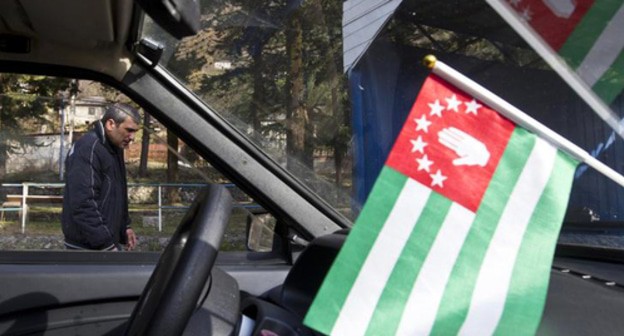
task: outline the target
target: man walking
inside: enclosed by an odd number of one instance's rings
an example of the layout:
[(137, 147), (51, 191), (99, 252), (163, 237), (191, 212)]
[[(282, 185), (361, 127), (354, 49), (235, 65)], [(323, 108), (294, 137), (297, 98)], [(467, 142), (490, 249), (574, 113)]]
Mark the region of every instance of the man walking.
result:
[(66, 183), (63, 202), (62, 227), (65, 238), (65, 246), (69, 249), (81, 249), (115, 251), (122, 250), (121, 244), (126, 245), (127, 250), (132, 250), (136, 245), (136, 235), (129, 225), (127, 184), (123, 150), (132, 142), (137, 131), (140, 118), (138, 111), (127, 105), (118, 103), (107, 107), (101, 120), (94, 123), (92, 130), (79, 139), (70, 150), (66, 159)]

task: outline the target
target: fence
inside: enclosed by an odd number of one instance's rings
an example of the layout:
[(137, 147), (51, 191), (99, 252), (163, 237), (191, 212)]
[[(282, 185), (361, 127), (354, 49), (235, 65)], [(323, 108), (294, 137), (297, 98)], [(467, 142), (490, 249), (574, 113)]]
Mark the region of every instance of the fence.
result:
[[(0, 217), (3, 221), (5, 212), (19, 212), (21, 223), (21, 232), (25, 234), (29, 208), (29, 204), (38, 203), (62, 203), (62, 190), (66, 184), (63, 183), (6, 183), (0, 184), (1, 189), (21, 190), (21, 192), (6, 193), (6, 200), (0, 204)], [(156, 188), (157, 192), (158, 230), (161, 232), (163, 227), (163, 210), (173, 210), (188, 209), (189, 205), (166, 205), (163, 201), (163, 188), (187, 188), (198, 189), (206, 186), (209, 184), (177, 183), (128, 183), (128, 189), (144, 187), (147, 188)], [(240, 197), (234, 197), (235, 201), (234, 207), (242, 207), (248, 209), (257, 209), (262, 208), (246, 196)], [(232, 191), (238, 188), (233, 184), (222, 184)], [(40, 191), (33, 193), (30, 192), (35, 189)], [(49, 190), (57, 190), (51, 194)], [(186, 203), (191, 203), (188, 199)]]

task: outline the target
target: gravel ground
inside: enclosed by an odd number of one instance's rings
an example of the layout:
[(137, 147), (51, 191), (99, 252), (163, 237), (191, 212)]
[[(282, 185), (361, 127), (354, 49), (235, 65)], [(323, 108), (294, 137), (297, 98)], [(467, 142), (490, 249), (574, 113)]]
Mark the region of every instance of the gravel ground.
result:
[[(63, 240), (63, 235), (47, 235), (25, 234), (6, 234), (0, 234), (0, 250), (53, 250), (64, 249)], [(140, 235), (137, 246), (134, 251), (153, 252), (159, 252), (163, 251), (169, 241), (169, 237), (153, 237)], [(245, 233), (232, 233), (226, 232), (221, 245), (222, 250), (238, 251), (245, 250)]]
[[(0, 235), (0, 250), (45, 250), (64, 249), (62, 236), (47, 235), (21, 235), (23, 234), (9, 235)], [(624, 248), (624, 235), (600, 234), (586, 234), (564, 233), (559, 238), (559, 243), (569, 243), (612, 248)], [(136, 251), (162, 251), (168, 242), (169, 238), (157, 237), (147, 237), (140, 237)], [(244, 242), (244, 237), (239, 237), (232, 235), (226, 235), (224, 243), (240, 245)]]
[[(0, 236), (0, 250), (53, 250), (64, 249), (63, 240), (62, 236), (25, 235), (24, 235), (18, 235)], [(147, 237), (141, 237), (135, 250), (138, 251), (162, 251), (168, 242), (169, 238)]]

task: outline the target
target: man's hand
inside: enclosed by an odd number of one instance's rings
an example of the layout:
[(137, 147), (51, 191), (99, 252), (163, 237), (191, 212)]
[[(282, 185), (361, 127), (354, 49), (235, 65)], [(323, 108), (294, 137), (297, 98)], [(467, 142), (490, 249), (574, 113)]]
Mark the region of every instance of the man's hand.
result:
[(129, 251), (133, 250), (136, 246), (137, 242), (137, 237), (133, 229), (129, 228), (126, 230), (127, 238), (127, 245), (126, 249)]

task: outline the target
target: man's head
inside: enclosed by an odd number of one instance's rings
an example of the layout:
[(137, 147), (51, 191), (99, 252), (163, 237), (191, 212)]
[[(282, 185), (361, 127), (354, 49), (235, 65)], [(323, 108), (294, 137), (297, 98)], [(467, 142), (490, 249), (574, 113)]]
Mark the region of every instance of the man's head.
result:
[(122, 149), (126, 148), (134, 139), (135, 134), (139, 129), (139, 123), (140, 117), (137, 110), (126, 104), (117, 103), (106, 107), (105, 112), (101, 120), (104, 127), (105, 133), (107, 138), (113, 145)]

